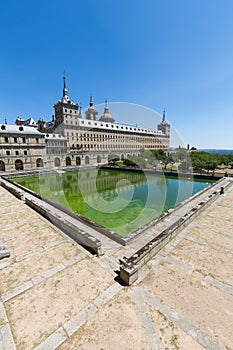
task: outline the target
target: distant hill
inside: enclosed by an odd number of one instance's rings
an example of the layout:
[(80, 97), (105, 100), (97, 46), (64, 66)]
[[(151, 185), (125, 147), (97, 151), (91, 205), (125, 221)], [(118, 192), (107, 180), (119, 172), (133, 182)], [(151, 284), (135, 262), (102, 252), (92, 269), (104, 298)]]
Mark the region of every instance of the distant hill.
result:
[(202, 151), (214, 154), (233, 154), (233, 148), (232, 150), (224, 149), (198, 149), (198, 151)]

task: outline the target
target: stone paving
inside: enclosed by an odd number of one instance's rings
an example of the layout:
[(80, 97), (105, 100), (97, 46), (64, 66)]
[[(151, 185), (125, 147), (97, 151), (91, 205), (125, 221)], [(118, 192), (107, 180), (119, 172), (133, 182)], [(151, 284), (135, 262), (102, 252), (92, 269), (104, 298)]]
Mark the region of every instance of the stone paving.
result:
[(102, 257), (95, 256), (70, 239), (46, 220), (0, 186), (0, 213), (1, 219), (0, 244), (8, 247), (11, 253), (11, 257), (0, 260), (0, 350), (23, 349), (35, 349), (39, 350), (58, 349), (100, 350), (129, 349), (139, 350), (160, 349), (168, 350), (233, 349), (233, 223), (233, 184), (220, 197), (201, 213), (162, 250), (141, 269), (138, 280), (129, 288), (118, 283), (116, 271), (119, 265), (118, 258), (133, 253), (137, 243), (124, 247), (99, 234), (105, 253)]

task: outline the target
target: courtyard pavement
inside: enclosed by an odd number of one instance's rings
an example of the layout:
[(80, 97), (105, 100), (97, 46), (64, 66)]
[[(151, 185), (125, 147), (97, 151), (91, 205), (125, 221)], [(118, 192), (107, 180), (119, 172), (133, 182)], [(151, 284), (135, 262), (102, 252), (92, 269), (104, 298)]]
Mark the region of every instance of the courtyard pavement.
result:
[(119, 264), (118, 257), (126, 254), (127, 246), (123, 247), (107, 238), (103, 238), (103, 244), (107, 253), (100, 257), (95, 256), (67, 237), (49, 222), (0, 186), (0, 215), (1, 219), (0, 238), (0, 245), (6, 245), (11, 253), (11, 257), (0, 260), (0, 350), (25, 349), (44, 350), (52, 349), (69, 350), (113, 350), (117, 349), (130, 350), (165, 349), (163, 350), (233, 349), (233, 184), (227, 190), (184, 229), (161, 251), (143, 267), (136, 282), (131, 287), (125, 287), (118, 282), (116, 268)]

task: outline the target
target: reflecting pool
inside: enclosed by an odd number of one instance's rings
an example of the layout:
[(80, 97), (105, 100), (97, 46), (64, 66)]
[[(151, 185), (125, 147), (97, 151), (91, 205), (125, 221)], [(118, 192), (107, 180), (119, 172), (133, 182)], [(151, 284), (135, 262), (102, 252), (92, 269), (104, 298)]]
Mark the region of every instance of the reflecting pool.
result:
[(157, 217), (163, 212), (178, 204), (211, 184), (212, 182), (188, 179), (180, 179), (159, 175), (145, 174), (141, 172), (133, 172), (110, 170), (92, 169), (69, 172), (36, 175), (13, 178), (13, 181), (83, 216), (101, 225), (114, 231), (123, 236), (125, 236)]

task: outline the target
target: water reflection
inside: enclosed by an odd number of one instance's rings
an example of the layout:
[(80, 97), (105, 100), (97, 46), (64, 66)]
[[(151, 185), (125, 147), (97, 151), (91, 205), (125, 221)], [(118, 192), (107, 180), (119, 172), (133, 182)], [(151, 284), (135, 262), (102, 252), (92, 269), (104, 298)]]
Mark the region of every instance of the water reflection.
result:
[(168, 178), (161, 175), (148, 175), (143, 173), (122, 171), (106, 170), (76, 171), (69, 173), (58, 173), (26, 177), (16, 179), (17, 182), (46, 197), (88, 218), (125, 236), (139, 227), (158, 216), (165, 211), (209, 185), (205, 182), (184, 180), (185, 179)]

